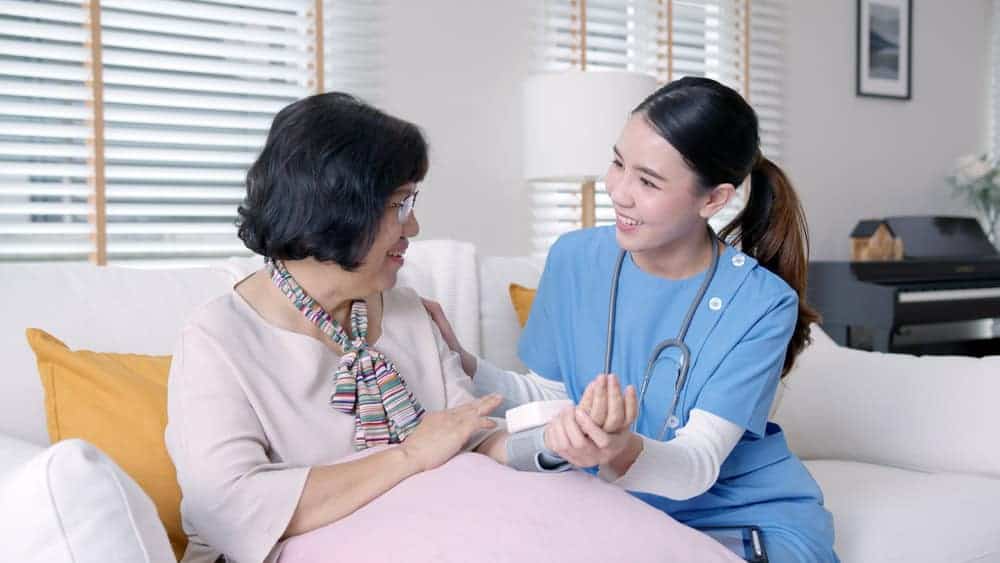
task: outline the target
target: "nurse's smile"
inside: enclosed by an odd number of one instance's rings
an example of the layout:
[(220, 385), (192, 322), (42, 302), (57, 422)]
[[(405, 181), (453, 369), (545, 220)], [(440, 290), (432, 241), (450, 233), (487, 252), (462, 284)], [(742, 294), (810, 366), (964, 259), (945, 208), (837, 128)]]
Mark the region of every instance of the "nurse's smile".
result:
[(624, 233), (633, 232), (643, 223), (639, 220), (628, 216), (616, 211), (616, 225), (618, 230)]

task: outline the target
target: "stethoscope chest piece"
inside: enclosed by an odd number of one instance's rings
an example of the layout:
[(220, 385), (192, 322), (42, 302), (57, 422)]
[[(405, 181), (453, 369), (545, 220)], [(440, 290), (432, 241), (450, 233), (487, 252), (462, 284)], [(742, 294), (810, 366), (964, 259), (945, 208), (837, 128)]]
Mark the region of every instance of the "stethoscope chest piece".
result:
[(679, 427), (680, 423), (678, 416), (672, 414), (668, 417), (666, 425), (670, 430), (675, 430)]

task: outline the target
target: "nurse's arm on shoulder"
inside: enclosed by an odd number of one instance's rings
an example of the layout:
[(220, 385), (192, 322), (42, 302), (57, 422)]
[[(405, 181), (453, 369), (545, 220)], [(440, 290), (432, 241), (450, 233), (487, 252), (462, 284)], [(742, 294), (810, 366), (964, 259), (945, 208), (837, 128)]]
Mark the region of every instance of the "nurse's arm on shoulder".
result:
[(425, 308), (439, 329), (443, 338), (451, 350), (460, 356), (463, 370), (473, 380), (478, 396), (493, 393), (501, 394), (507, 401), (507, 408), (530, 402), (569, 398), (564, 383), (546, 379), (531, 371), (523, 374), (500, 368), (466, 351), (458, 340), (452, 327), (439, 303), (426, 299), (422, 299)]
[(459, 341), (450, 322), (447, 318), (440, 303), (426, 298), (420, 298), (427, 312), (438, 327), (441, 334), (450, 349), (458, 354), (461, 358), (463, 371), (470, 377), (474, 377), (477, 367), (477, 360), (476, 356), (466, 351)]

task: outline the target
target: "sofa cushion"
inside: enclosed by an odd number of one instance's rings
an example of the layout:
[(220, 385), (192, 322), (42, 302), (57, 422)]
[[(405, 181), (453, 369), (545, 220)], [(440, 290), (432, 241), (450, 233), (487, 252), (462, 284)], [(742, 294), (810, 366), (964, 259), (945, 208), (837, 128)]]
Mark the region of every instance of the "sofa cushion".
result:
[(69, 438), (80, 438), (98, 447), (131, 476), (152, 499), (178, 556), (182, 554), (188, 540), (181, 527), (179, 507), (181, 495), (174, 467), (167, 453), (164, 441), (166, 418), (167, 379), (171, 357), (72, 351), (57, 339), (39, 330), (28, 330), (28, 337), (31, 347), (37, 353), (39, 371), (46, 394), (46, 419), (52, 443)]
[(838, 346), (822, 331), (813, 329), (814, 343), (804, 351), (785, 381), (782, 399), (775, 418), (784, 429), (791, 447), (801, 458), (851, 460), (935, 472), (940, 471), (991, 475), (1000, 478), (1000, 448), (988, 445), (996, 443), (995, 430), (1000, 427), (1000, 410), (996, 406), (1000, 391), (1000, 357), (916, 356), (859, 351)]
[(805, 463), (823, 490), (828, 508), (834, 515), (837, 553), (843, 561), (854, 563), (880, 563), (895, 561), (911, 563), (972, 562), (1000, 562), (1000, 520), (997, 516), (1000, 503), (1000, 479), (947, 473), (931, 474), (849, 461), (814, 460)]
[(0, 484), (0, 560), (23, 563), (176, 563), (175, 559), (153, 504), (133, 481), (106, 456), (93, 446), (81, 440), (67, 440), (51, 446), (6, 476)]
[(513, 283), (528, 287), (537, 287), (544, 263), (544, 258), (512, 257), (484, 257), (481, 261), (479, 269), (480, 285), (480, 318), (482, 341), (481, 356), (499, 367), (524, 372), (525, 368), (517, 355), (517, 345), (521, 330), (516, 313), (511, 304), (509, 286)]
[(509, 289), (512, 305), (516, 312), (519, 324), (523, 329), (529, 317), (532, 304), (538, 290), (511, 283)]
[(3, 313), (3, 321), (0, 325), (0, 351), (5, 361), (3, 391), (0, 395), (0, 431), (40, 445), (47, 445), (42, 389), (38, 379), (33, 356), (24, 339), (24, 330), (29, 327), (38, 327), (58, 335), (72, 347), (114, 352), (165, 354), (170, 352), (185, 318), (195, 308), (227, 290), (232, 284), (232, 277), (224, 271), (205, 268), (166, 270), (142, 270), (118, 267), (100, 267), (83, 263), (61, 263), (31, 264), (8, 263), (0, 265), (3, 290), (0, 294), (0, 309)]
[(0, 480), (4, 479), (6, 475), (16, 470), (26, 462), (45, 449), (45, 448), (36, 444), (6, 435), (0, 434)]

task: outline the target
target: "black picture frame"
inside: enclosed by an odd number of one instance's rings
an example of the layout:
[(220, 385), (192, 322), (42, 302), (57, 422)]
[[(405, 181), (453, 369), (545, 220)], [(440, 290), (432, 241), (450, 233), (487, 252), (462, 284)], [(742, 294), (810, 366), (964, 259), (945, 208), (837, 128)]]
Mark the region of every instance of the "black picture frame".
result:
[(912, 21), (913, 11), (912, 0), (857, 0), (856, 51), (856, 96), (905, 100), (912, 99)]

